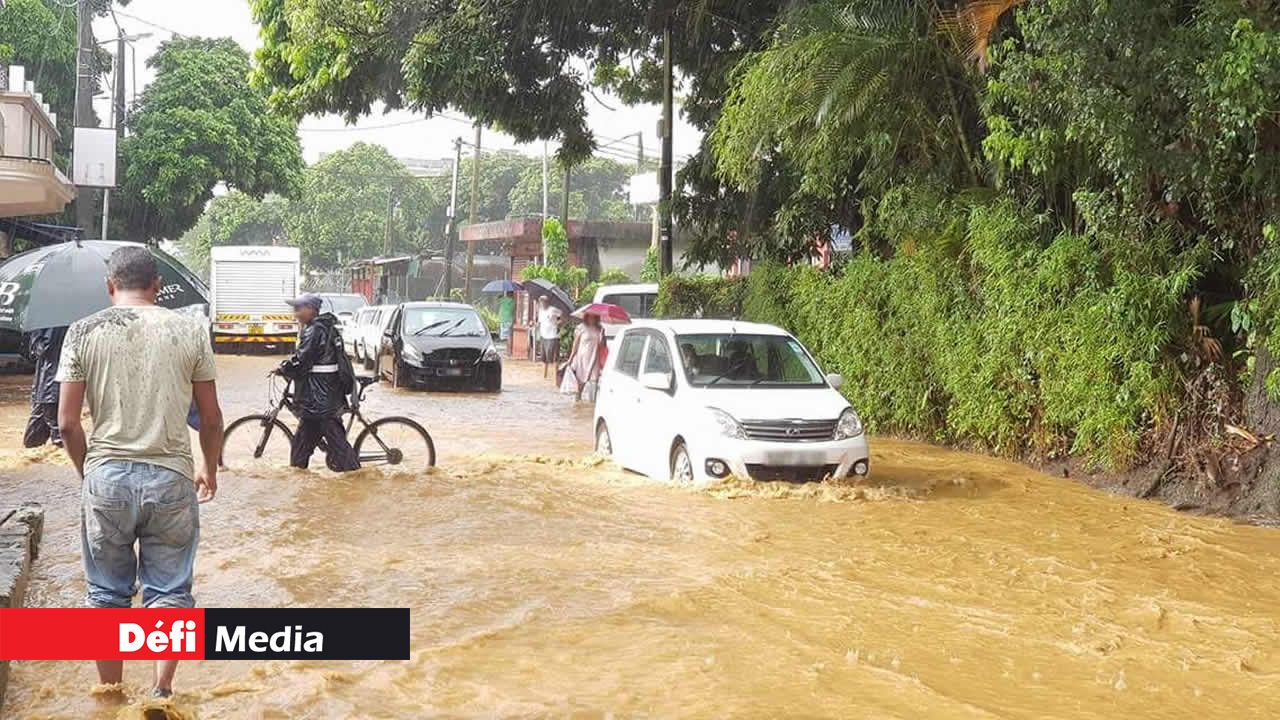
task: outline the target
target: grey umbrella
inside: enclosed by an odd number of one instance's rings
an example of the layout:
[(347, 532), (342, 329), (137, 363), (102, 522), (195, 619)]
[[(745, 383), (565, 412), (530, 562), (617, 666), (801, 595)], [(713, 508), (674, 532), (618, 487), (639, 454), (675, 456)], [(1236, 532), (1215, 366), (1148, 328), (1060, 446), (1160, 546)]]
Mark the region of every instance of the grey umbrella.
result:
[(563, 289), (547, 280), (538, 278), (524, 282), (524, 289), (534, 300), (545, 295), (553, 306), (559, 307), (567, 317), (575, 311), (575, 306), (572, 300)]
[[(12, 257), (0, 264), (0, 328), (21, 331), (68, 325), (110, 305), (105, 280), (107, 259), (115, 249), (125, 246), (141, 246), (137, 243), (109, 241), (71, 241), (37, 248)], [(174, 309), (207, 303), (208, 291), (204, 284), (176, 259), (152, 247), (161, 279), (161, 291), (157, 301), (162, 306)]]

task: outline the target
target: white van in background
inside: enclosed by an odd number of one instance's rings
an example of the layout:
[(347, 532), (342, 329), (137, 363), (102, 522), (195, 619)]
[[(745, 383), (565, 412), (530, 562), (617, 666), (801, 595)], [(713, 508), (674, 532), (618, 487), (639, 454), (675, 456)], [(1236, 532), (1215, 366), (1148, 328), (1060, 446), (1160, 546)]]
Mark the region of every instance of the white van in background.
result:
[(247, 350), (252, 347), (273, 347), (280, 351), (288, 352), (297, 341), (298, 325), (286, 301), (299, 295), (300, 275), (300, 250), (295, 247), (267, 246), (216, 246), (210, 249), (210, 271), (212, 338), (215, 349)]
[[(619, 284), (602, 286), (596, 290), (593, 302), (614, 304), (623, 308), (633, 320), (653, 317), (653, 311), (656, 304), (659, 287), (657, 283), (639, 283), (637, 284)], [(604, 323), (606, 338), (610, 339), (616, 336), (624, 324)]]

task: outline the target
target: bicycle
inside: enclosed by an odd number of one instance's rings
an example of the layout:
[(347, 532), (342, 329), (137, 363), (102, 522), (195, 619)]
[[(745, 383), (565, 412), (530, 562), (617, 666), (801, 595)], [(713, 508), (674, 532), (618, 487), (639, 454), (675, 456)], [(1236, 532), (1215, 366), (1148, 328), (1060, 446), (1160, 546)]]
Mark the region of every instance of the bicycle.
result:
[[(436, 458), (433, 440), (425, 428), (410, 418), (399, 416), (389, 416), (369, 422), (359, 408), (369, 386), (377, 382), (376, 378), (356, 377), (360, 389), (353, 408), (343, 413), (349, 416), (344, 426), (349, 436), (357, 421), (363, 426), (353, 445), (362, 466), (384, 465), (426, 469), (434, 466)], [(270, 386), (269, 407), (265, 413), (246, 415), (235, 420), (225, 429), (222, 455), (219, 464), (224, 469), (242, 470), (254, 467), (285, 467), (289, 465), (289, 454), (295, 433), (278, 417), (282, 409), (293, 407), (292, 381), (286, 379), (283, 391), (275, 398), (276, 386), (273, 381)], [(317, 448), (325, 452), (327, 465), (328, 451), (323, 439)], [(419, 465), (415, 459), (424, 455), (426, 463)]]

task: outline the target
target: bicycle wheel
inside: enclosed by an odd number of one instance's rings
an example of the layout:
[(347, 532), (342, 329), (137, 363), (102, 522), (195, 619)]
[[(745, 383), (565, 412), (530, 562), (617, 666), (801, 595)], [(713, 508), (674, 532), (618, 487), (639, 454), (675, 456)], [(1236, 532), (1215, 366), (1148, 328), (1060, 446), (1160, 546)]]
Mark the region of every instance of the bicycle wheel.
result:
[(357, 437), (354, 447), (363, 466), (388, 465), (407, 469), (432, 467), (435, 463), (435, 449), (431, 436), (420, 424), (406, 417), (386, 417), (378, 420), (366, 426)]
[(249, 415), (233, 421), (225, 430), (221, 462), (222, 468), (234, 473), (259, 474), (263, 471), (281, 471), (289, 467), (290, 451), (293, 438), (293, 432), (280, 420), (272, 420), (268, 415)]

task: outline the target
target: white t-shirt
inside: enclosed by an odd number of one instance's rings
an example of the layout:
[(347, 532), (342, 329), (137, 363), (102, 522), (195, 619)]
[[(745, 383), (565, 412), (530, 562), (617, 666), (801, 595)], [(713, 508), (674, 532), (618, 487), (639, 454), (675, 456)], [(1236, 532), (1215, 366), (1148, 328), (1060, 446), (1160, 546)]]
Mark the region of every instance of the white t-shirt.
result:
[(562, 317), (562, 313), (559, 309), (552, 306), (538, 309), (538, 328), (539, 338), (546, 339), (559, 337), (559, 321)]
[(215, 380), (214, 359), (206, 326), (197, 320), (157, 306), (113, 306), (72, 324), (67, 332), (57, 376), (59, 382), (84, 382), (86, 399), (93, 422), (85, 465), (86, 472), (109, 460), (129, 460), (157, 465), (193, 478), (193, 465), (187, 419), (192, 397), (192, 383)]

